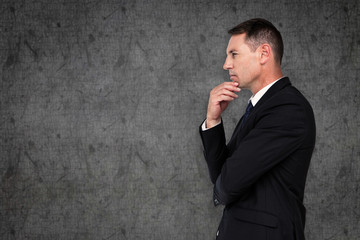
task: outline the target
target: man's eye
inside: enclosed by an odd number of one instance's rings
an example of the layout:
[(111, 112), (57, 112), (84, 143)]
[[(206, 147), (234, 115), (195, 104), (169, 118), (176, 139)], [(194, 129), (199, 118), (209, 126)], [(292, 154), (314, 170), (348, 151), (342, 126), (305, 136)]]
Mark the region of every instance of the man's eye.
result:
[(234, 58), (237, 54), (238, 53), (232, 53), (232, 55)]

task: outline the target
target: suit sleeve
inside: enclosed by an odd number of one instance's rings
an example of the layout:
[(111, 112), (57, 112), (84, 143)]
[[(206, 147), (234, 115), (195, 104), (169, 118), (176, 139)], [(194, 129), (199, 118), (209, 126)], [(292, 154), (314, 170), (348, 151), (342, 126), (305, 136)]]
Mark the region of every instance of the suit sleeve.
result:
[(220, 174), (223, 164), (228, 156), (228, 150), (226, 146), (226, 143), (224, 129), (222, 121), (219, 125), (205, 131), (202, 130), (201, 125), (199, 129), (204, 148), (204, 154), (208, 167), (211, 181), (215, 184), (216, 180)]
[(222, 166), (221, 172), (217, 179), (214, 189), (214, 199), (215, 205), (220, 204), (228, 204), (241, 198), (253, 184), (257, 182), (261, 177), (286, 158), (298, 148), (302, 144), (306, 131), (306, 114), (301, 104), (292, 103), (279, 105), (268, 108), (256, 117), (254, 128), (239, 142), (234, 152), (226, 158)]

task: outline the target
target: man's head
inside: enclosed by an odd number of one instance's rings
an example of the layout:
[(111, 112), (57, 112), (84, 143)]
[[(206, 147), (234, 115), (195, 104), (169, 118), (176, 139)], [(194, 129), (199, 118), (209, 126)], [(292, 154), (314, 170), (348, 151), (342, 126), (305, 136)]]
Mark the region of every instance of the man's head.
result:
[(268, 43), (271, 47), (274, 54), (274, 57), (277, 62), (281, 64), (283, 53), (283, 43), (282, 38), (280, 32), (276, 29), (274, 25), (268, 21), (264, 19), (259, 18), (255, 18), (244, 22), (234, 27), (228, 31), (229, 34), (234, 35), (246, 33), (245, 43), (249, 46), (252, 51), (255, 51), (261, 44)]
[(255, 94), (255, 93), (268, 84), (283, 76), (282, 75), (280, 65), (283, 52), (283, 44), (281, 36), (277, 29), (268, 21), (261, 19), (253, 19), (242, 23), (230, 30), (231, 37), (226, 51), (227, 55), (224, 65), (224, 69), (229, 71), (230, 77), (231, 80), (239, 83), (238, 87), (249, 89)]

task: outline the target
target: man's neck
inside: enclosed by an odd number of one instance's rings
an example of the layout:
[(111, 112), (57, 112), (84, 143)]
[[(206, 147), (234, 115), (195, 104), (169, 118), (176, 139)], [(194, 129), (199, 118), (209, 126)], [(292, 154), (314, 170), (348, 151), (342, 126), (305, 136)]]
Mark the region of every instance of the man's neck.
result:
[(263, 74), (263, 76), (261, 76), (257, 82), (259, 84), (255, 85), (252, 89), (250, 89), (254, 96), (258, 91), (259, 91), (268, 85), (278, 80), (283, 77), (283, 75), (280, 68), (278, 70), (271, 73)]

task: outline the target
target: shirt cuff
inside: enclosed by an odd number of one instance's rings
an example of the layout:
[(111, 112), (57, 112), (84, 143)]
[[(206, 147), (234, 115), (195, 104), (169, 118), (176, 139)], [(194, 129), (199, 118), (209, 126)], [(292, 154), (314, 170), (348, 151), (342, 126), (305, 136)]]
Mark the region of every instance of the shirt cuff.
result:
[[(206, 118), (205, 120), (201, 126), (202, 130), (202, 131), (206, 131), (207, 130), (212, 128), (207, 128), (206, 125)], [(214, 127), (220, 124), (221, 123), (221, 119), (217, 124), (212, 127)]]

